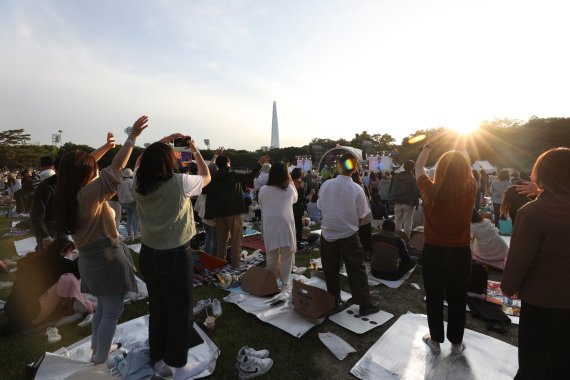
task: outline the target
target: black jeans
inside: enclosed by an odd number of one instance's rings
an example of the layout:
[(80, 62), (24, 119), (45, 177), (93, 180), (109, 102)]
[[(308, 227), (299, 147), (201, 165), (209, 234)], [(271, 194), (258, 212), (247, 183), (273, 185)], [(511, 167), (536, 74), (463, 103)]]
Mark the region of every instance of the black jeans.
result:
[(448, 247), (436, 246), (426, 243), (423, 249), (422, 265), (424, 285), (426, 293), (426, 302), (428, 321), (431, 338), (435, 341), (442, 343), (444, 338), (443, 302), (445, 298), (448, 303), (448, 316), (447, 337), (451, 343), (457, 344), (462, 343), (466, 318), (466, 306), (467, 292), (471, 275), (471, 252), (469, 246), (461, 247)]
[(521, 308), (518, 343), (518, 349), (519, 369), (515, 379), (520, 380), (530, 379), (534, 380), (549, 379), (568, 379), (567, 361), (570, 356), (570, 309), (557, 309), (540, 307), (523, 302)]
[(341, 265), (341, 261), (344, 261), (353, 298), (355, 304), (366, 306), (370, 304), (369, 297), (369, 290), (368, 281), (364, 264), (364, 251), (357, 231), (352, 236), (330, 242), (321, 237), (321, 259), (328, 293), (332, 294), (336, 299), (337, 303), (340, 302), (340, 276), (339, 272)]
[(188, 349), (192, 346), (192, 337), (196, 336), (193, 326), (192, 297), (193, 286), (192, 281), (193, 268), (192, 263), (192, 255), (189, 244), (168, 250), (156, 250), (142, 244), (141, 249), (139, 263), (149, 294), (149, 334), (150, 356), (153, 363), (164, 359), (165, 363), (174, 367), (180, 367), (186, 365)]

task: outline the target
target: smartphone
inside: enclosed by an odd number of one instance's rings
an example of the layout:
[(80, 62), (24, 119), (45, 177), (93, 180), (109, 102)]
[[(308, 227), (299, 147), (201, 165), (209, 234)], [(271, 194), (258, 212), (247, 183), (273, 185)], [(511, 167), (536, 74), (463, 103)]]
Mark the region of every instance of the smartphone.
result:
[(188, 142), (191, 141), (191, 137), (184, 137), (180, 138), (174, 139), (174, 147), (188, 147)]

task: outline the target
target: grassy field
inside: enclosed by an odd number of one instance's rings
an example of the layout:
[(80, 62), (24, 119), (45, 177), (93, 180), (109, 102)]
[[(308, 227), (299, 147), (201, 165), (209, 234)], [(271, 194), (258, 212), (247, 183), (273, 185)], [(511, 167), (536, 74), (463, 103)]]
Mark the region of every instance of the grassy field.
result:
[[(209, 378), (216, 379), (236, 379), (235, 359), (238, 349), (244, 345), (256, 348), (267, 348), (275, 364), (268, 374), (260, 378), (273, 379), (348, 379), (353, 378), (349, 371), (359, 359), (395, 321), (402, 314), (409, 312), (425, 314), (425, 304), (421, 268), (417, 268), (407, 282), (397, 289), (391, 289), (382, 285), (372, 288), (383, 309), (396, 317), (383, 325), (363, 335), (357, 335), (327, 320), (309, 332), (299, 340), (272, 326), (260, 321), (252, 315), (244, 312), (235, 305), (222, 302), (223, 314), (216, 322), (216, 329), (211, 338), (221, 350), (215, 373)], [(45, 351), (53, 351), (62, 346), (67, 346), (80, 339), (90, 335), (90, 327), (80, 328), (73, 324), (59, 328), (63, 340), (53, 345), (48, 344), (44, 334), (45, 328), (38, 329), (27, 334), (0, 338), (1, 379), (25, 379), (23, 370), (26, 364), (35, 360)], [(334, 332), (358, 350), (342, 361), (338, 361), (318, 339), (318, 332)], [(505, 335), (487, 330), (484, 322), (473, 318), (468, 312), (467, 319), (467, 328), (486, 334), (516, 346), (518, 327), (513, 325)], [(9, 232), (12, 219), (0, 216), (0, 259), (10, 258), (17, 255), (12, 242), (28, 236), (4, 237), (5, 233)], [(121, 318), (122, 322), (147, 314), (147, 301), (144, 300), (127, 305)], [(228, 293), (211, 285), (195, 288), (194, 297), (195, 301), (206, 298), (222, 298)], [(296, 266), (308, 266), (309, 259), (320, 255), (315, 249), (311, 254), (298, 254), (296, 258)], [(0, 281), (13, 281), (15, 274), (0, 274)], [(6, 300), (10, 289), (0, 290), (0, 299)], [(500, 273), (490, 273), (490, 279), (500, 280)], [(417, 290), (409, 285), (410, 281), (420, 285), (421, 289)], [(343, 287), (348, 291), (347, 283), (343, 280)], [(203, 317), (198, 317), (197, 322), (203, 322)], [(135, 253), (135, 262), (139, 261)]]

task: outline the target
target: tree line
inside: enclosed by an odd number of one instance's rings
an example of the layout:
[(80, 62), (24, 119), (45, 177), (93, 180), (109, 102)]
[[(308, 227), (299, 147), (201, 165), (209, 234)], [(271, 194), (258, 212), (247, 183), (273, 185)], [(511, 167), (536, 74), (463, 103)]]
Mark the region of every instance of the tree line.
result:
[[(570, 118), (544, 118), (532, 117), (526, 122), (509, 119), (498, 119), (482, 122), (477, 130), (472, 135), (461, 135), (447, 128), (419, 129), (402, 140), (400, 144), (388, 133), (370, 133), (366, 130), (355, 134), (352, 139), (313, 138), (307, 144), (300, 147), (289, 147), (273, 149), (267, 152), (260, 150), (254, 151), (226, 149), (226, 154), (231, 157), (233, 167), (252, 168), (262, 154), (268, 154), (272, 161), (288, 161), (294, 164), (297, 156), (311, 157), (315, 163), (322, 154), (338, 145), (343, 146), (351, 146), (362, 150), (369, 154), (392, 154), (398, 163), (410, 159), (415, 160), (427, 140), (433, 148), (428, 165), (432, 166), (443, 152), (456, 148), (465, 148), (470, 154), (472, 160), (486, 160), (497, 167), (530, 171), (537, 156), (549, 148), (560, 146), (570, 146)], [(50, 145), (40, 145), (30, 144), (30, 136), (22, 129), (0, 131), (0, 167), (15, 169), (38, 166), (40, 157), (48, 155), (56, 156), (77, 149), (89, 152), (96, 149), (87, 145), (80, 145), (69, 142), (64, 144), (61, 148)], [(121, 146), (117, 146), (99, 161), (101, 167), (107, 166)], [(145, 149), (141, 147), (135, 147), (128, 166), (133, 167), (137, 156)], [(410, 137), (426, 134), (426, 139), (413, 143), (409, 143)], [(201, 150), (205, 160), (211, 159), (214, 152), (210, 150)]]

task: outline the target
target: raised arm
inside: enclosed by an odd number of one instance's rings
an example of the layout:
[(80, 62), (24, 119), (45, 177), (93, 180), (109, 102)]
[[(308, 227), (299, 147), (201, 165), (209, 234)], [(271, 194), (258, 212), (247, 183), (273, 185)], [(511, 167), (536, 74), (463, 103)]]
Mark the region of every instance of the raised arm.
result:
[(431, 151), (431, 147), (429, 144), (425, 144), (422, 150), (415, 163), (415, 175), (416, 179), (420, 178), (421, 176), (426, 175), (425, 168), (429, 155)]
[(198, 168), (198, 175), (202, 177), (202, 187), (206, 186), (211, 182), (210, 172), (201, 154), (195, 145), (195, 140), (188, 141), (189, 146)]
[(115, 156), (111, 164), (111, 168), (118, 171), (122, 170), (126, 165), (131, 154), (137, 138), (148, 126), (147, 124), (148, 120), (148, 116), (143, 115), (134, 123), (130, 134), (128, 138), (125, 143), (119, 151)]
[(115, 148), (116, 145), (115, 142), (114, 136), (112, 132), (108, 132), (107, 135), (107, 140), (105, 144), (99, 148), (90, 153), (90, 155), (94, 157), (96, 161), (100, 161), (98, 160), (105, 155), (109, 150)]

